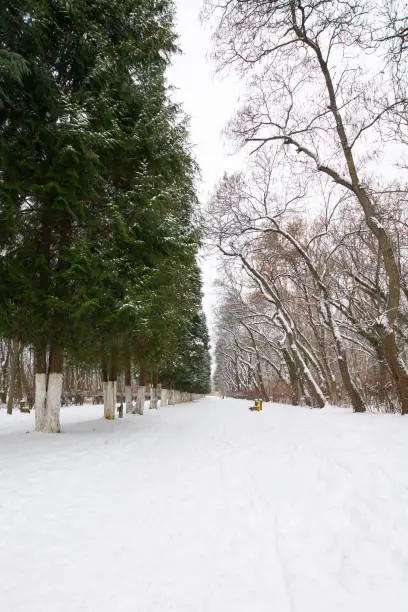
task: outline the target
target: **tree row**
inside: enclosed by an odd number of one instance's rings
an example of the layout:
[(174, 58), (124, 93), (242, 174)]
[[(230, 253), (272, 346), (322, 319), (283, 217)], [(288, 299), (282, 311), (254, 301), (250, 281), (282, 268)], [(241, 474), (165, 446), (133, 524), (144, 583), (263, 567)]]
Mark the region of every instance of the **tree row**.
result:
[(208, 233), (224, 258), (225, 295), (221, 310), (217, 359), (219, 384), (237, 388), (250, 381), (263, 396), (267, 393), (265, 382), (287, 384), (294, 404), (303, 399), (321, 408), (327, 403), (348, 402), (356, 412), (363, 412), (370, 403), (373, 388), (376, 404), (408, 414), (407, 321), (408, 312), (407, 267), (407, 204), (406, 159), (408, 139), (407, 108), (408, 17), (403, 2), (378, 0), (346, 2), (329, 0), (269, 2), (253, 0), (243, 2), (206, 3), (217, 21), (215, 54), (221, 66), (236, 66), (247, 85), (246, 101), (228, 126), (231, 137), (240, 145), (251, 148), (247, 171), (222, 179), (209, 206)]
[(36, 427), (44, 431), (58, 431), (64, 366), (71, 363), (85, 369), (100, 366), (103, 380), (106, 418), (114, 418), (115, 381), (122, 371), (128, 379), (132, 367), (143, 377), (146, 370), (165, 387), (174, 384), (184, 391), (206, 390), (209, 376), (208, 337), (201, 307), (201, 282), (195, 256), (201, 239), (194, 218), (196, 168), (190, 152), (186, 122), (179, 108), (171, 101), (164, 75), (175, 47), (173, 8), (171, 1), (135, 0), (79, 0), (75, 3), (14, 0), (0, 6), (1, 37), (0, 44), (0, 167), (1, 202), (0, 225), (0, 332), (3, 338), (15, 340), (34, 351), (36, 379)]

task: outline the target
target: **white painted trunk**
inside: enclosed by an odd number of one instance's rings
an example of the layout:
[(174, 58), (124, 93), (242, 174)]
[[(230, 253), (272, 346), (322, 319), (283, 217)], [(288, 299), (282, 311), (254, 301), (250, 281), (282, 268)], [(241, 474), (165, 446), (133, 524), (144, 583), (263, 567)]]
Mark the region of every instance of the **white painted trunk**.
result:
[(112, 408), (113, 419), (115, 418), (116, 414), (116, 408), (117, 388), (117, 382), (115, 381), (110, 381), (109, 385), (110, 395), (110, 404)]
[(150, 396), (150, 409), (157, 409), (158, 407), (157, 388), (158, 387), (151, 387)]
[(48, 377), (48, 390), (47, 387), (47, 375), (43, 373), (35, 375), (35, 427), (37, 431), (48, 433), (60, 433), (60, 416), (61, 400), (63, 377), (62, 373), (51, 373)]
[(167, 389), (163, 388), (161, 390), (161, 404), (160, 402), (161, 407), (167, 407), (169, 402), (169, 394)]
[(116, 414), (116, 405), (117, 389), (117, 385), (116, 381), (110, 381), (109, 384), (110, 401), (110, 405), (112, 408), (113, 418), (115, 418)]
[(49, 433), (60, 433), (60, 421), (61, 399), (63, 379), (63, 373), (51, 373), (48, 377), (48, 386), (45, 405), (45, 412), (42, 431)]
[(126, 409), (126, 413), (131, 413), (133, 409), (132, 398), (132, 390), (131, 386), (126, 386), (125, 389), (125, 397)]
[(140, 386), (138, 389), (135, 408), (133, 413), (140, 414), (138, 415), (143, 415), (144, 411), (145, 395), (145, 386)]
[(105, 419), (110, 420), (115, 420), (116, 398), (116, 381), (109, 381), (103, 383), (104, 403), (104, 415)]
[(174, 389), (170, 389), (168, 393), (169, 393), (168, 398), (168, 404), (170, 405), (174, 405), (175, 403), (175, 393)]
[(109, 399), (108, 387), (108, 383), (107, 381), (103, 381), (103, 396), (104, 414), (108, 405)]
[(43, 428), (45, 416), (46, 388), (46, 373), (35, 374), (35, 427), (36, 431), (43, 431)]

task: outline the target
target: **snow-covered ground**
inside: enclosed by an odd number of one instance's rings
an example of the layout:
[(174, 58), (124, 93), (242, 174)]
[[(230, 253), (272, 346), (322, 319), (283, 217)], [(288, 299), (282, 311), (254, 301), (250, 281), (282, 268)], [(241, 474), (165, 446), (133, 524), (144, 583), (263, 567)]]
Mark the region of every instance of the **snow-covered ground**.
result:
[(408, 417), (356, 415), (341, 409), (314, 410), (269, 404), (261, 413), (249, 413), (247, 401), (209, 398), (193, 404), (184, 404), (108, 423), (102, 419), (102, 407), (66, 407), (62, 414), (63, 434), (54, 436), (33, 433), (33, 415), (0, 416), (0, 610), (6, 612), (235, 612), (407, 612), (408, 608)]

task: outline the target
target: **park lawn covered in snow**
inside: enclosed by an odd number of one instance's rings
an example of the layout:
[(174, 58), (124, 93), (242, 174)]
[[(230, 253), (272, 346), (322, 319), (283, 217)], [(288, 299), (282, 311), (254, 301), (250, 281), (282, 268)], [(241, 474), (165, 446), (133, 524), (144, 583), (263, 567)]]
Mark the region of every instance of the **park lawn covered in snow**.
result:
[(338, 407), (321, 410), (268, 404), (261, 413), (248, 412), (249, 401), (208, 398), (198, 402), (174, 406), (113, 422), (103, 421), (101, 406), (68, 407), (62, 410), (62, 435), (35, 434), (32, 415), (0, 416), (0, 609), (5, 612), (382, 612), (407, 612), (408, 600), (408, 419), (397, 416), (356, 415)]

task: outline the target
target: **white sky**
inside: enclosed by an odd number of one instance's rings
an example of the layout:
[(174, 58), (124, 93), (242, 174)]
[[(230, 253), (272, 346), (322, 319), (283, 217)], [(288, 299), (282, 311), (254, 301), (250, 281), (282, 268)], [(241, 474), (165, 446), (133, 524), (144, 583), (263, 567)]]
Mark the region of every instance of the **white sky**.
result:
[[(237, 106), (240, 88), (236, 79), (215, 74), (215, 66), (209, 57), (211, 46), (211, 36), (208, 26), (200, 22), (199, 15), (202, 5), (202, 0), (176, 0), (177, 12), (176, 30), (179, 36), (178, 43), (182, 50), (183, 54), (175, 57), (173, 65), (168, 72), (168, 82), (177, 88), (173, 95), (174, 99), (182, 103), (184, 110), (190, 118), (190, 137), (195, 149), (195, 155), (201, 170), (202, 180), (199, 190), (200, 200), (205, 202), (219, 178), (224, 172), (237, 166), (237, 162), (231, 155), (232, 147), (221, 133)], [(212, 284), (215, 277), (215, 258), (208, 258), (202, 263), (204, 286), (204, 308), (210, 329), (213, 323), (212, 311), (215, 304), (215, 292)]]

